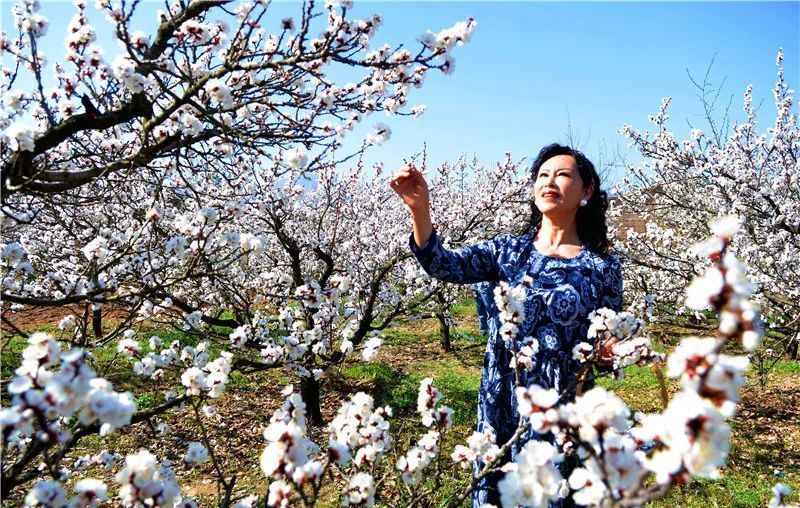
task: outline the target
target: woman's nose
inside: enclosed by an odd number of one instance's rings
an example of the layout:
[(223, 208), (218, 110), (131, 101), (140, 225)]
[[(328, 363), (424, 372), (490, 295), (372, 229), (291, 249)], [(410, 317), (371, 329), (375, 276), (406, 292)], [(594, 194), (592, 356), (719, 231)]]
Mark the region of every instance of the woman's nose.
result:
[(555, 182), (555, 177), (553, 176), (545, 176), (542, 185), (542, 187), (556, 187)]

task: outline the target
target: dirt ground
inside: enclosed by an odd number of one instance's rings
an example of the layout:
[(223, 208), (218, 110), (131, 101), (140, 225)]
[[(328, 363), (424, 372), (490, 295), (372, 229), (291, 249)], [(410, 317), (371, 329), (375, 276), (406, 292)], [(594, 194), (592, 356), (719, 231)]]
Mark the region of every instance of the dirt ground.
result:
[[(3, 313), (2, 332), (7, 333), (13, 333), (13, 328), (5, 321), (7, 320), (16, 328), (28, 331), (46, 326), (56, 326), (65, 317), (72, 314), (81, 319), (86, 311), (86, 305), (66, 305), (54, 307), (38, 307), (28, 306), (20, 310), (8, 310)], [(103, 308), (103, 319), (122, 320), (128, 315), (128, 311), (124, 308), (109, 306)], [(91, 310), (88, 315), (91, 321)]]

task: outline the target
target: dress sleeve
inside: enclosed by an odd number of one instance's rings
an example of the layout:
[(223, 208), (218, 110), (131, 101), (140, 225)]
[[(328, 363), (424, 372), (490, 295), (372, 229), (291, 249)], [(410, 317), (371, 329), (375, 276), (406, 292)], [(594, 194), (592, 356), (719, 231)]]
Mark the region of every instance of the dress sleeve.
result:
[(623, 283), (621, 261), (617, 255), (611, 254), (604, 265), (602, 276), (604, 281), (603, 290), (600, 307), (606, 307), (618, 312), (622, 311), (623, 295)]
[(426, 273), (432, 277), (446, 282), (457, 283), (473, 283), (487, 281), (498, 280), (499, 274), (497, 259), (505, 239), (505, 235), (471, 246), (467, 246), (456, 250), (445, 249), (434, 228), (430, 237), (426, 244), (421, 249), (417, 246), (412, 232), (409, 238), (409, 248)]

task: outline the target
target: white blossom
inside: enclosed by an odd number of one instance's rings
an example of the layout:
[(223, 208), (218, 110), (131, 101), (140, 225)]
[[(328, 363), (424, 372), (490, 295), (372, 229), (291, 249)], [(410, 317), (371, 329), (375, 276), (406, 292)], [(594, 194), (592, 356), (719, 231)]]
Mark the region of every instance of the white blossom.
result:
[(359, 472), (354, 475), (350, 480), (345, 495), (343, 506), (360, 506), (369, 507), (374, 505), (374, 498), (375, 490), (373, 477), (367, 473)]
[(174, 474), (169, 467), (158, 463), (156, 457), (147, 450), (143, 449), (135, 454), (129, 455), (125, 458), (125, 465), (115, 476), (116, 481), (120, 484), (119, 497), (122, 505), (127, 507), (144, 506), (170, 506), (178, 500), (180, 493), (179, 489), (174, 480)]
[(186, 453), (184, 457), (184, 461), (191, 464), (202, 463), (208, 459), (208, 451), (204, 444), (199, 442), (191, 442), (188, 446)]
[(34, 129), (27, 125), (16, 123), (6, 129), (6, 134), (9, 138), (9, 148), (14, 151), (26, 151), (33, 152), (35, 145), (34, 139), (35, 133)]
[(284, 156), (284, 159), (288, 165), (294, 168), (300, 169), (305, 168), (308, 162), (308, 158), (307, 153), (304, 147), (299, 145), (294, 148), (290, 150), (288, 150)]

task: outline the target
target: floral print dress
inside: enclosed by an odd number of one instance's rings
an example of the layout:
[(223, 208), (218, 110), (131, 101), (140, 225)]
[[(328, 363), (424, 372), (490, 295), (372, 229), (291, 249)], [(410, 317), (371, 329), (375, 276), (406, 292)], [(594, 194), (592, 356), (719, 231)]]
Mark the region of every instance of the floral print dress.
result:
[[(534, 384), (564, 392), (580, 368), (580, 364), (572, 358), (572, 346), (586, 339), (589, 326), (588, 314), (597, 308), (606, 307), (619, 311), (622, 306), (622, 277), (620, 259), (614, 255), (601, 256), (584, 247), (580, 254), (572, 258), (545, 256), (532, 245), (538, 228), (519, 236), (504, 234), (485, 242), (455, 250), (449, 250), (443, 246), (435, 230), (423, 248), (417, 247), (412, 233), (409, 239), (410, 249), (422, 267), (430, 276), (446, 282), (474, 284), (481, 330), (489, 337), (484, 359), (479, 395), (477, 431), (492, 430), (500, 446), (513, 435), (518, 423), (514, 370), (508, 366), (513, 355), (498, 333), (500, 326), (498, 309), (494, 302), (494, 288), (499, 280), (514, 285), (520, 284), (526, 275), (533, 279), (532, 287), (527, 290), (524, 322), (520, 325), (518, 338), (530, 336), (538, 341), (538, 351), (534, 356), (533, 369), (529, 372), (521, 368), (521, 381), (527, 386)], [(484, 477), (472, 494), (472, 506), (477, 507), (487, 503), (501, 506), (496, 484), (502, 477), (502, 472)], [(529, 430), (511, 450), (511, 460), (515, 458), (528, 439), (542, 439), (553, 442), (552, 433), (541, 435)], [(566, 460), (559, 466), (563, 476), (567, 478), (574, 464)], [(551, 504), (551, 508), (575, 506), (570, 497)], [(583, 386), (586, 390), (593, 385), (594, 377), (590, 372)], [(567, 398), (574, 398), (576, 391), (572, 388)], [(477, 463), (476, 472), (484, 466)]]

